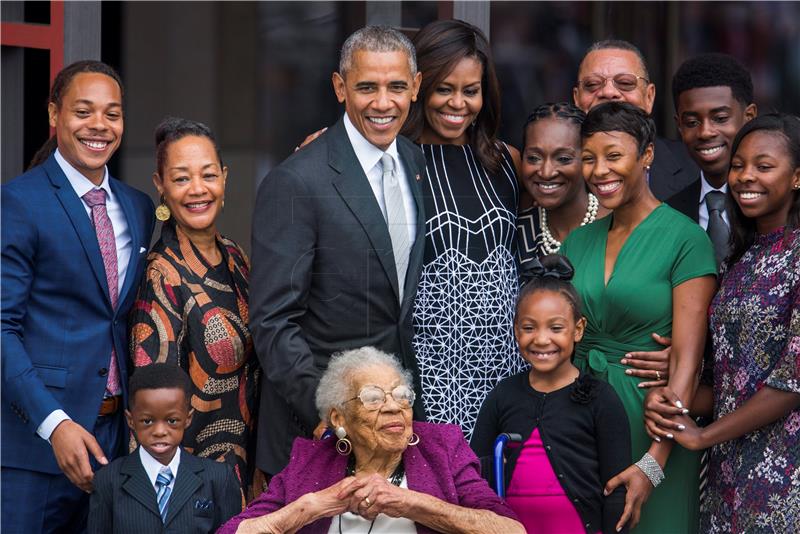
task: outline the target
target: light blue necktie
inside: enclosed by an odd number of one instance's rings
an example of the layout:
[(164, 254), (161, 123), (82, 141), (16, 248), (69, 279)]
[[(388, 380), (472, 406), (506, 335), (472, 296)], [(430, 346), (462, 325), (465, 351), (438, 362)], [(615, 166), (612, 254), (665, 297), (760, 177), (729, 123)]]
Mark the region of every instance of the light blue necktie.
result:
[(165, 522), (168, 510), (168, 502), (171, 492), (169, 485), (174, 477), (169, 467), (166, 466), (161, 468), (157, 476), (156, 481), (157, 501), (160, 514), (163, 522)]
[(404, 203), (393, 158), (388, 153), (384, 153), (381, 158), (382, 170), (382, 190), (386, 212), (386, 219), (392, 245), (398, 279), (398, 290), (400, 303), (403, 299), (404, 285), (409, 261), (410, 241)]

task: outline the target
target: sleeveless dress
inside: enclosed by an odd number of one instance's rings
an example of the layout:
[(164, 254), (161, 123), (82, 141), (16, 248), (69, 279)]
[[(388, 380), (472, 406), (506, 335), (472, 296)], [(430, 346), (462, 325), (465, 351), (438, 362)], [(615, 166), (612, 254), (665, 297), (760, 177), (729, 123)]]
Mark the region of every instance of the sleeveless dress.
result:
[[(630, 421), (632, 462), (638, 461), (652, 444), (643, 425), (643, 401), (648, 390), (636, 387), (644, 380), (624, 374), (626, 367), (618, 362), (628, 351), (651, 351), (663, 349), (651, 337), (652, 332), (671, 337), (672, 325), (672, 289), (689, 279), (716, 274), (716, 264), (713, 248), (707, 235), (700, 226), (665, 204), (661, 204), (635, 228), (621, 249), (607, 286), (604, 282), (605, 254), (608, 232), (613, 219), (613, 214), (573, 231), (562, 245), (561, 253), (570, 259), (576, 271), (573, 283), (582, 299), (583, 310), (588, 322), (583, 340), (576, 346), (575, 365), (610, 383), (622, 401)], [(653, 492), (642, 510), (641, 520), (635, 531), (650, 534), (694, 533), (698, 527), (698, 482), (699, 454), (674, 445), (665, 470), (665, 480)]]
[(469, 440), (481, 403), (500, 380), (524, 369), (527, 365), (519, 355), (513, 333), (513, 319), (518, 289), (518, 277), (516, 261), (516, 214), (519, 192), (513, 161), (505, 149), (501, 171), (493, 177), (483, 168), (473, 150), (467, 145), (420, 145), (426, 157), (426, 171), (423, 183), (423, 194), (427, 219), (424, 261), (414, 305), (414, 345), (419, 367), (425, 409), (430, 422), (459, 424)]

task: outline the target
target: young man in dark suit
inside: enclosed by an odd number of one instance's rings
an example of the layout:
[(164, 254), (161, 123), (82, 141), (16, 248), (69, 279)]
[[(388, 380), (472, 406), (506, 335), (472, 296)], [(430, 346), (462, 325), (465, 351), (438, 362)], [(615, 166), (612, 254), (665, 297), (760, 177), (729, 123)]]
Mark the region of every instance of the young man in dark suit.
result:
[(314, 142), (307, 145), (270, 172), (259, 188), (253, 222), (250, 325), (264, 373), (259, 420), (257, 466), (271, 476), (286, 466), (294, 437), (320, 435), (324, 429), (314, 404), (315, 390), (333, 352), (369, 345), (397, 355), (416, 376), (416, 362), (412, 346), (411, 307), (421, 269), (424, 240), (424, 217), (419, 180), (426, 166), (422, 152), (398, 133), (417, 94), (421, 77), (417, 70), (413, 44), (401, 33), (388, 27), (367, 27), (352, 34), (342, 47), (339, 70), (332, 79), (338, 101), (345, 105), (345, 115)]
[(673, 99), (676, 111), (675, 119), (683, 142), (700, 169), (694, 181), (681, 191), (667, 200), (668, 204), (700, 224), (709, 234), (714, 244), (718, 264), (727, 256), (729, 232), (728, 217), (725, 208), (725, 196), (727, 189), (727, 177), (731, 155), (731, 144), (742, 125), (756, 116), (757, 108), (753, 100), (753, 86), (749, 72), (734, 58), (728, 55), (715, 53), (699, 55), (684, 62), (675, 73), (672, 82)]
[[(641, 52), (635, 45), (623, 40), (606, 40), (594, 43), (585, 54), (579, 67), (577, 83), (573, 91), (573, 98), (576, 106), (587, 112), (598, 104), (611, 100), (623, 100), (642, 109), (648, 113), (652, 113), (657, 88), (651, 81), (645, 60)], [(664, 200), (681, 190), (695, 178), (697, 169), (680, 142), (658, 136), (655, 142), (655, 156), (649, 172), (649, 186), (655, 197), (660, 200)]]
[(116, 460), (97, 473), (90, 503), (88, 530), (90, 534), (129, 534), (171, 532), (215, 532), (222, 524), (242, 510), (242, 496), (236, 476), (228, 465), (205, 458), (199, 458), (181, 450), (180, 444), (192, 418), (190, 378), (180, 367), (168, 364), (154, 364), (137, 369), (130, 380), (129, 393), (129, 409), (125, 411), (127, 423), (140, 445), (134, 453)]
[(154, 224), (153, 205), (148, 196), (109, 176), (106, 164), (120, 144), (123, 131), (122, 85), (117, 72), (99, 61), (81, 61), (64, 68), (54, 79), (48, 106), (50, 124), (56, 134), (37, 156), (41, 163), (2, 187), (2, 531), (7, 532), (84, 531), (94, 468), (123, 453), (127, 440), (122, 412), (127, 386), (127, 315), (138, 287)]

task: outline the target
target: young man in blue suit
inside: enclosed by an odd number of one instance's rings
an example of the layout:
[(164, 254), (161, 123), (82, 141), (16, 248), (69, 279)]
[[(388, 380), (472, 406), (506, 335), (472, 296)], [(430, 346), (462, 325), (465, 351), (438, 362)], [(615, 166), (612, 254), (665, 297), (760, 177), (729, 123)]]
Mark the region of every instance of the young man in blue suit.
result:
[(35, 167), (2, 187), (2, 530), (8, 532), (83, 531), (95, 467), (113, 459), (123, 451), (126, 441), (121, 408), (125, 401), (127, 377), (127, 312), (133, 302), (153, 230), (153, 205), (148, 196), (110, 177), (105, 165), (120, 144), (123, 128), (122, 86), (116, 71), (97, 61), (81, 61), (62, 69), (52, 85), (48, 108), (50, 124), (56, 134), (34, 159)]

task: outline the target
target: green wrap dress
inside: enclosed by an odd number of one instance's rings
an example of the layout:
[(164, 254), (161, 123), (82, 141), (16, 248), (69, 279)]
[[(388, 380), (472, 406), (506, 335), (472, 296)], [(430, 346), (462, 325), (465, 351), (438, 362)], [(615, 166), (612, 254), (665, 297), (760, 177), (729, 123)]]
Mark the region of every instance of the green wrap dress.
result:
[[(632, 463), (638, 461), (652, 444), (643, 424), (643, 401), (647, 391), (636, 386), (644, 380), (624, 374), (626, 367), (618, 362), (630, 351), (657, 351), (663, 348), (652, 339), (651, 332), (671, 337), (672, 325), (672, 289), (689, 279), (716, 274), (716, 265), (712, 243), (700, 226), (665, 204), (660, 204), (635, 228), (622, 247), (607, 285), (604, 283), (605, 255), (608, 232), (613, 220), (613, 214), (573, 231), (562, 245), (561, 253), (569, 258), (575, 269), (573, 283), (581, 297), (584, 314), (588, 320), (585, 335), (575, 352), (575, 365), (609, 382), (622, 401), (630, 422), (632, 446)], [(674, 445), (665, 470), (665, 479), (653, 492), (643, 509), (637, 532), (652, 534), (683, 534), (696, 532), (698, 525), (698, 480), (699, 454)]]

